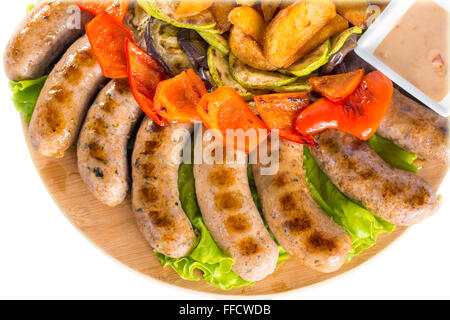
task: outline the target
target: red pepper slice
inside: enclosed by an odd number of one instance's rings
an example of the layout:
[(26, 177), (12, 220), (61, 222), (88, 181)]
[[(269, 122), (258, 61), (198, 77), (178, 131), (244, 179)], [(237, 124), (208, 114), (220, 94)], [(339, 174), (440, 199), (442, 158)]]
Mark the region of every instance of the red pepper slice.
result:
[(86, 26), (86, 33), (89, 39), (92, 49), (94, 55), (101, 68), (103, 75), (108, 78), (123, 78), (127, 77), (127, 60), (125, 46), (125, 40), (127, 39), (133, 41), (133, 33), (127, 28), (107, 13), (101, 12), (90, 22)]
[(112, 16), (120, 22), (123, 22), (124, 19), (128, 10), (130, 0), (82, 0), (77, 2), (78, 7), (83, 10), (88, 12), (94, 15), (98, 15), (101, 12), (105, 12)]
[[(267, 136), (269, 133), (268, 127), (257, 117), (237, 92), (228, 87), (220, 87), (214, 91), (203, 96), (198, 105), (197, 110), (201, 117), (205, 126), (210, 129), (218, 129), (222, 134), (225, 144), (230, 147), (249, 153), (255, 149)], [(226, 136), (228, 130), (239, 130), (234, 132), (236, 137), (231, 141), (227, 141)], [(254, 130), (255, 141), (244, 136), (246, 132), (252, 129)]]
[(128, 63), (128, 73), (131, 90), (135, 99), (145, 114), (151, 118), (156, 123), (161, 126), (162, 126), (168, 123), (156, 113), (154, 107), (153, 100), (156, 88), (159, 82), (167, 78), (163, 70), (156, 61), (152, 58), (143, 50), (133, 42), (129, 40), (126, 40), (126, 52)]
[(202, 81), (192, 69), (188, 69), (175, 77), (161, 82), (157, 87), (154, 100), (155, 108), (159, 115), (171, 122), (184, 123), (196, 123), (201, 122), (201, 119), (197, 112), (197, 105), (202, 97), (207, 93), (207, 89)]
[(300, 113), (296, 121), (296, 128), (299, 133), (306, 135), (311, 135), (329, 128), (334, 128), (354, 135), (363, 140), (367, 140), (376, 132), (390, 105), (393, 92), (393, 85), (390, 79), (377, 70), (366, 75), (356, 90), (350, 95), (344, 99), (337, 102), (333, 102), (325, 98), (320, 99), (308, 107)]
[(342, 99), (348, 96), (354, 92), (361, 82), (363, 78), (365, 73), (364, 68), (356, 71), (342, 74), (333, 75), (318, 77), (313, 77), (309, 79), (309, 80), (315, 91), (332, 101), (337, 101)]
[(300, 112), (310, 104), (310, 99), (309, 92), (303, 91), (304, 92), (286, 93), (254, 96), (254, 100), (256, 105), (256, 109), (259, 115), (267, 126), (272, 130), (277, 129), (280, 137), (290, 141), (315, 147), (316, 144), (311, 136), (305, 136), (298, 133), (295, 129), (295, 120)]

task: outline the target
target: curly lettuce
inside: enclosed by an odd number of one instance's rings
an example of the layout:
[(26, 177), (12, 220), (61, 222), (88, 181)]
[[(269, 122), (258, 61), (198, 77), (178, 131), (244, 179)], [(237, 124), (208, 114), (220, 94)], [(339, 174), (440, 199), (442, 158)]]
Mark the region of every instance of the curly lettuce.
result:
[(30, 121), (39, 96), (42, 89), (47, 78), (47, 75), (42, 77), (34, 80), (12, 81), (9, 82), (9, 86), (12, 92), (12, 100), (16, 108), (23, 116), (24, 121), (28, 124)]

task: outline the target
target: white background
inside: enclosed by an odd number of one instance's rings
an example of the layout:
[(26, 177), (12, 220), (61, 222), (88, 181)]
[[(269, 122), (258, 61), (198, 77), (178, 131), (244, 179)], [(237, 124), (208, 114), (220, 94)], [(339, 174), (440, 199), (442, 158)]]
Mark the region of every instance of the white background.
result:
[[(27, 152), (18, 115), (10, 101), (6, 78), (0, 70), (0, 97), (2, 104), (0, 111), (0, 137), (3, 146), (0, 162), (0, 298), (87, 299), (194, 299), (216, 298), (162, 285), (144, 277), (118, 264), (95, 247), (74, 228), (57, 208), (43, 186)], [(303, 290), (279, 296), (283, 299), (294, 299), (373, 298), (378, 299), (401, 298), (450, 298), (450, 259), (449, 240), (450, 232), (449, 197), (450, 183), (448, 178), (440, 192), (447, 197), (441, 210), (438, 214), (421, 224), (412, 228), (393, 245), (366, 265), (337, 279)], [(30, 0), (7, 1), (0, 13), (0, 46), (3, 50), (10, 35), (24, 14), (25, 7)]]

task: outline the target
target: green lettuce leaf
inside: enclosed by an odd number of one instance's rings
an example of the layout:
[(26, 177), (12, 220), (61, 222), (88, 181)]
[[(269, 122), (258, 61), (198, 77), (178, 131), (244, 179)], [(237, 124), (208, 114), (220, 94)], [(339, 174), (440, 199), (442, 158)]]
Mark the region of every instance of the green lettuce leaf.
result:
[(377, 135), (374, 135), (367, 141), (370, 146), (379, 156), (393, 167), (396, 168), (411, 172), (416, 173), (418, 172), (418, 168), (413, 164), (417, 157), (416, 153), (409, 152), (397, 146), (390, 141)]
[(274, 240), (278, 246), (279, 250), (279, 259), (278, 257), (277, 265), (279, 265), (283, 263), (286, 259), (290, 258), (290, 256), (288, 252), (279, 244), (274, 235), (270, 230), (270, 229), (267, 223), (264, 218), (262, 211), (262, 207), (259, 196), (257, 190), (251, 165), (249, 163), (247, 170), (248, 179), (251, 192), (254, 202), (264, 221), (266, 228), (268, 229), (271, 236)]
[(17, 110), (22, 113), (24, 121), (27, 123), (29, 123), (31, 119), (37, 100), (47, 78), (47, 75), (35, 80), (13, 81), (9, 81), (9, 86), (12, 92), (12, 100)]
[(338, 189), (331, 181), (328, 177), (319, 167), (315, 161), (309, 149), (310, 148), (304, 147), (304, 168), (306, 172), (306, 181), (310, 189), (313, 198), (325, 212), (333, 218), (335, 222), (343, 227), (351, 237), (353, 248), (348, 257), (349, 261), (355, 255), (360, 254), (363, 250), (373, 246), (379, 233), (384, 232), (390, 233), (395, 229), (395, 225), (375, 216), (366, 209), (350, 200), (342, 193)]
[(195, 229), (200, 233), (200, 241), (196, 248), (188, 257), (177, 259), (171, 258), (156, 252), (155, 253), (160, 260), (163, 266), (170, 266), (178, 273), (180, 277), (186, 280), (198, 281), (199, 279), (195, 271), (197, 269), (203, 272), (203, 279), (208, 283), (222, 289), (227, 290), (237, 287), (252, 285), (253, 283), (242, 279), (235, 273), (231, 269), (234, 262), (231, 258), (225, 257), (213, 239), (204, 223), (197, 201), (195, 190), (195, 185), (192, 164), (181, 164), (179, 171), (179, 177), (178, 181), (179, 187), (180, 199), (183, 208)]

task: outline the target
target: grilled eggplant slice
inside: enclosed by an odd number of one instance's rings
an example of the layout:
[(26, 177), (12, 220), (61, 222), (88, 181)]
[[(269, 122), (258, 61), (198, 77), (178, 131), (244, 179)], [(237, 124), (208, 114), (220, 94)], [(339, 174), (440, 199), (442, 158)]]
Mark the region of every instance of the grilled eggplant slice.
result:
[(168, 74), (172, 76), (176, 76), (184, 70), (186, 69), (195, 68), (187, 54), (182, 49), (179, 44), (177, 35), (180, 29), (170, 24), (158, 19), (152, 18), (149, 24), (146, 37), (147, 43), (147, 48), (148, 52), (156, 61), (160, 63)]
[(177, 34), (178, 42), (180, 46), (190, 59), (195, 71), (203, 81), (205, 84), (206, 88), (210, 91), (215, 89), (215, 85), (210, 73), (207, 61), (207, 56), (208, 44), (198, 35), (196, 31), (188, 29), (180, 29)]

